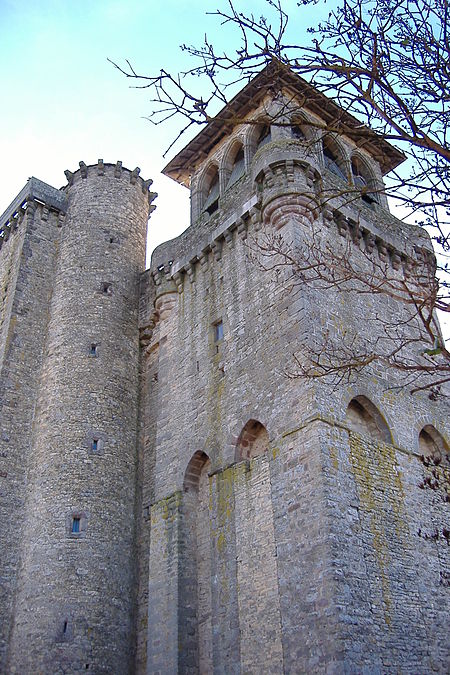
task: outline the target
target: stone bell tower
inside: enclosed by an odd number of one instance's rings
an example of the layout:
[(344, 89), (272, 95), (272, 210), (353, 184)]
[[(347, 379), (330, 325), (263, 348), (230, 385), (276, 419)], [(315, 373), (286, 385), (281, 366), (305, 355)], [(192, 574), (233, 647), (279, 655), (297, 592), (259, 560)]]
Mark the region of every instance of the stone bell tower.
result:
[[(442, 585), (449, 566), (444, 516), (448, 413), (444, 403), (419, 394), (412, 397), (393, 368), (371, 366), (339, 384), (287, 376), (296, 359), (305, 359), (304, 345), (313, 347), (325, 338), (369, 344), (375, 330), (401, 319), (405, 310), (400, 302), (316, 284), (293, 283), (292, 268), (279, 253), (285, 249), (293, 255), (302, 247), (320, 247), (322, 264), (346, 250), (364, 270), (380, 264), (390, 276), (409, 274), (419, 258), (431, 255), (430, 239), (419, 228), (401, 223), (390, 214), (383, 190), (383, 175), (403, 161), (401, 153), (367, 129), (363, 138), (359, 123), (278, 63), (270, 65), (242, 90), (223, 111), (168, 164), (164, 172), (191, 190), (192, 223), (181, 236), (155, 249), (150, 269), (142, 279), (141, 308), (143, 367), (141, 462), (143, 480), (140, 540), (142, 565), (140, 570), (138, 644), (138, 672), (328, 672), (409, 672), (443, 668), (448, 658)], [(426, 446), (442, 475), (439, 495), (423, 488), (425, 466), (419, 458)], [(346, 133), (327, 133), (327, 126), (339, 118)], [(439, 531), (432, 543), (423, 533), (433, 522)]]

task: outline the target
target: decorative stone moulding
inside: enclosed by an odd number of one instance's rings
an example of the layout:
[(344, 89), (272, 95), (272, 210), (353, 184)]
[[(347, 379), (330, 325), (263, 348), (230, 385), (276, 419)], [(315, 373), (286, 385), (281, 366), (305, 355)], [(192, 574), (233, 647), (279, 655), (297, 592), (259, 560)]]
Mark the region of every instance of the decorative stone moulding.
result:
[[(314, 222), (318, 223), (321, 214), (323, 224), (328, 228), (335, 227), (339, 235), (350, 240), (353, 244), (369, 255), (376, 254), (381, 261), (391, 266), (395, 270), (402, 268), (405, 274), (410, 274), (416, 265), (430, 255), (430, 251), (418, 249), (414, 254), (414, 259), (399, 250), (394, 243), (385, 241), (382, 237), (374, 234), (364, 225), (328, 204), (320, 209), (315, 198), (287, 191), (264, 201), (264, 195), (261, 203), (256, 197), (253, 205), (244, 212), (241, 217), (233, 218), (228, 221), (219, 229), (214, 232), (212, 238), (200, 248), (199, 252), (187, 260), (176, 262), (170, 261), (159, 266), (152, 274), (157, 291), (157, 299), (165, 294), (178, 294), (183, 292), (185, 274), (191, 283), (195, 283), (197, 267), (204, 273), (209, 265), (221, 261), (224, 243), (231, 246), (233, 241), (233, 231), (243, 242), (247, 238), (249, 225), (256, 232), (263, 225), (268, 225), (278, 230), (293, 218), (306, 227), (310, 227)], [(307, 167), (304, 175), (315, 181), (318, 175)], [(164, 305), (165, 317), (168, 308)], [(285, 164), (289, 170), (290, 164)]]
[(223, 240), (219, 239), (212, 242), (211, 247), (212, 253), (213, 251), (214, 258), (216, 261), (220, 261), (222, 256), (222, 252)]
[(159, 317), (159, 321), (162, 322), (169, 317), (176, 303), (176, 292), (168, 292), (158, 297), (155, 301), (155, 308), (157, 313)]
[(389, 265), (396, 271), (403, 267), (404, 274), (410, 274), (417, 264), (429, 264), (433, 262), (433, 257), (430, 251), (415, 247), (414, 255), (415, 259), (408, 255), (399, 251), (394, 244), (387, 242), (380, 236), (375, 235), (368, 229), (356, 221), (346, 216), (340, 211), (327, 208), (323, 213), (323, 219), (325, 224), (330, 227), (334, 224), (340, 236), (348, 238), (359, 248), (362, 248), (367, 254), (372, 255), (376, 253), (381, 261)]
[(147, 325), (143, 326), (139, 329), (139, 338), (140, 346), (144, 348), (148, 346), (152, 339), (154, 329), (156, 325), (156, 320), (151, 319)]
[(277, 230), (279, 230), (283, 227), (292, 219), (294, 219), (305, 225), (310, 225), (318, 218), (318, 211), (316, 202), (312, 199), (305, 195), (300, 195), (293, 193), (291, 194), (286, 194), (273, 198), (268, 204), (264, 205), (262, 213), (263, 217), (263, 222)]
[(178, 293), (182, 293), (183, 289), (183, 279), (182, 272), (178, 271), (174, 273), (173, 277), (175, 284), (176, 284)]

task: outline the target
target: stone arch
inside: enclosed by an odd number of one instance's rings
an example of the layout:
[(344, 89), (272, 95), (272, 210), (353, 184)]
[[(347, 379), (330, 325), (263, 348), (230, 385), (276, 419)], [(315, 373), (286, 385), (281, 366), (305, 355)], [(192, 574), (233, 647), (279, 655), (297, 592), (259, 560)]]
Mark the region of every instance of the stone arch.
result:
[(322, 147), (324, 166), (342, 180), (349, 181), (349, 162), (348, 155), (345, 148), (340, 141), (334, 134), (327, 133), (322, 136)]
[(248, 127), (245, 139), (245, 143), (248, 148), (249, 163), (250, 162), (257, 150), (271, 140), (271, 132), (270, 121), (268, 118), (262, 117), (253, 123), (248, 125)]
[(236, 450), (235, 457), (236, 461), (240, 461), (254, 458), (265, 453), (268, 449), (269, 445), (269, 436), (266, 427), (256, 419), (250, 419), (244, 426), (240, 434), (236, 444)]
[(316, 139), (316, 135), (311, 125), (311, 121), (306, 114), (301, 110), (292, 113), (290, 117), (290, 129), (292, 137), (298, 140), (308, 142), (314, 142)]
[(369, 436), (373, 439), (386, 443), (392, 444), (392, 435), (388, 426), (384, 418), (376, 406), (366, 397), (361, 394), (351, 399), (346, 412), (346, 422), (350, 430), (363, 435)]
[(183, 490), (186, 492), (194, 492), (198, 493), (199, 488), (200, 476), (204, 467), (207, 462), (211, 462), (208, 456), (204, 451), (196, 451), (191, 458), (186, 468), (183, 483)]
[(449, 447), (442, 435), (437, 431), (433, 425), (429, 424), (423, 427), (419, 434), (419, 451), (424, 457), (436, 460), (440, 463), (450, 464)]
[(380, 201), (377, 193), (378, 189), (378, 182), (370, 163), (359, 151), (353, 151), (351, 158), (351, 163), (352, 179), (355, 187), (361, 190), (361, 198), (367, 205), (372, 206)]
[(245, 173), (246, 169), (244, 150), (244, 144), (240, 138), (235, 138), (230, 144), (224, 155), (221, 166), (224, 176), (224, 183), (227, 188), (234, 183)]
[(219, 168), (216, 162), (211, 162), (203, 171), (198, 183), (198, 187), (200, 206), (200, 211), (205, 211), (211, 214), (218, 208), (218, 201), (220, 193), (219, 182)]
[(188, 660), (192, 662), (193, 672), (212, 672), (212, 605), (211, 572), (212, 568), (211, 555), (211, 524), (209, 482), (209, 475), (211, 464), (209, 456), (204, 451), (197, 451), (192, 456), (186, 468), (183, 484), (183, 495), (181, 529), (179, 599), (179, 618), (178, 623), (180, 664), (186, 664)]

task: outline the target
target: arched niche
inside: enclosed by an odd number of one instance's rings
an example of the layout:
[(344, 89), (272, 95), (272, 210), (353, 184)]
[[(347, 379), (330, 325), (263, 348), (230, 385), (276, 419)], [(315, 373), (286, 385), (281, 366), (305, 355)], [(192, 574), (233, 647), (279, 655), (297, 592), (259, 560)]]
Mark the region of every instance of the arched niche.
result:
[(260, 127), (256, 142), (256, 151), (271, 141), (271, 128), (268, 123), (264, 123)]
[(219, 182), (219, 173), (217, 165), (213, 164), (207, 168), (200, 182), (201, 206), (201, 211), (209, 213), (211, 216), (218, 208), (218, 204), (220, 191)]
[(335, 138), (331, 134), (327, 134), (322, 138), (323, 155), (325, 168), (327, 169), (342, 180), (348, 181), (347, 157)]
[(306, 117), (301, 113), (297, 112), (291, 116), (290, 121), (290, 133), (291, 137), (301, 142), (305, 143), (310, 142), (314, 142), (314, 135), (311, 128), (310, 123)]
[(419, 452), (426, 458), (430, 458), (437, 463), (450, 464), (449, 448), (441, 434), (431, 425), (424, 426), (419, 435)]
[(392, 443), (392, 435), (386, 422), (381, 414), (371, 401), (364, 396), (357, 396), (351, 400), (348, 406), (346, 414), (346, 422), (350, 430), (362, 435), (371, 437), (372, 439), (386, 443)]
[(198, 451), (194, 453), (187, 466), (183, 482), (183, 488), (185, 492), (191, 492), (198, 493), (200, 484), (200, 478), (204, 471), (206, 466), (211, 464), (208, 455), (202, 451)]
[(351, 158), (351, 166), (353, 183), (358, 190), (361, 190), (361, 198), (367, 205), (372, 207), (379, 202), (377, 191), (377, 181), (368, 163), (357, 154), (353, 154)]
[(243, 144), (239, 141), (235, 141), (231, 146), (229, 150), (224, 157), (223, 168), (225, 175), (225, 184), (227, 188), (234, 184), (245, 172), (245, 157)]
[(240, 461), (254, 458), (265, 453), (268, 449), (269, 445), (269, 437), (265, 426), (255, 419), (251, 419), (246, 423), (239, 436), (236, 446), (236, 461)]
[(291, 135), (294, 139), (304, 143), (305, 142), (307, 142), (307, 138), (303, 125), (298, 122), (295, 122), (291, 123)]
[(212, 608), (211, 573), (212, 568), (211, 557), (211, 527), (209, 477), (211, 463), (207, 454), (201, 451), (196, 451), (186, 467), (183, 485), (183, 513), (181, 531), (179, 603), (179, 627), (180, 663), (184, 663), (186, 659), (192, 659), (195, 672), (212, 672), (212, 624), (211, 620)]

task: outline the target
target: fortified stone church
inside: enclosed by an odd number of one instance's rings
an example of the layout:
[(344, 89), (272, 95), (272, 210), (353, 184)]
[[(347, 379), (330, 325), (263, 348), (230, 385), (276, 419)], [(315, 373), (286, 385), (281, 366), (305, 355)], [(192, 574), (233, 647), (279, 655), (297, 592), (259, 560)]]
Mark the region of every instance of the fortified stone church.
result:
[[(448, 673), (448, 589), (450, 574), (445, 490), (448, 485), (448, 407), (426, 391), (412, 395), (396, 372), (373, 363), (339, 386), (324, 379), (289, 378), (295, 354), (301, 361), (304, 343), (355, 335), (362, 343), (374, 331), (405, 316), (400, 300), (300, 282), (289, 288), (289, 270), (274, 259), (258, 265), (258, 237), (275, 232), (292, 250), (316, 237), (325, 250), (345, 248), (362, 266), (375, 260), (400, 277), (433, 250), (426, 232), (392, 217), (383, 190), (383, 176), (404, 160), (400, 152), (357, 122), (292, 72), (269, 65), (165, 167), (164, 173), (191, 190), (191, 225), (184, 233), (154, 250), (150, 269), (144, 270), (147, 223), (155, 196), (138, 171), (102, 162), (66, 172), (67, 185), (58, 190), (32, 177), (1, 218), (0, 284), (0, 396), (0, 577), (1, 583), (0, 672), (17, 674), (236, 673)], [(320, 124), (341, 119), (342, 134), (322, 133)], [(347, 200), (348, 185), (367, 186), (357, 199)], [(333, 196), (321, 202), (325, 187)]]

